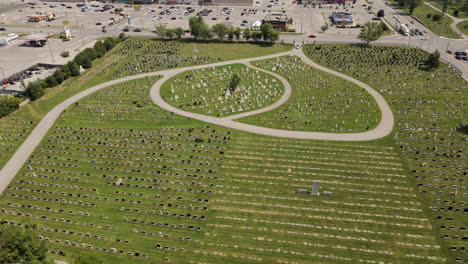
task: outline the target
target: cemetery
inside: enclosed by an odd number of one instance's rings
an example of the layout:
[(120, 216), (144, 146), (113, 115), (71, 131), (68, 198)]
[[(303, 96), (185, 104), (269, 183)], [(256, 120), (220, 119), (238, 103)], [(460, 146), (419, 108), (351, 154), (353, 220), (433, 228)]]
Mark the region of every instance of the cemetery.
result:
[[(69, 256), (85, 251), (97, 252), (109, 262), (148, 263), (155, 261), (180, 263), (188, 258), (197, 263), (271, 263), (277, 260), (304, 262), (317, 259), (324, 263), (349, 263), (393, 260), (408, 263), (443, 263), (444, 259), (438, 255), (439, 248), (417, 199), (406, 180), (405, 170), (395, 148), (372, 143), (338, 143), (272, 138), (230, 130), (175, 116), (146, 103), (149, 89), (159, 77), (149, 77), (122, 83), (108, 87), (76, 103), (65, 112), (0, 199), (0, 218), (5, 223), (17, 225), (36, 223), (42, 239), (50, 243), (51, 251)], [(309, 189), (315, 181), (320, 181), (321, 187), (334, 193), (324, 199), (311, 195), (296, 194), (297, 189)]]
[[(167, 102), (174, 106), (186, 111), (221, 117), (253, 110), (264, 107), (278, 100), (283, 93), (284, 89), (280, 81), (273, 77), (248, 67), (242, 64), (232, 64), (234, 65), (206, 68), (185, 72), (178, 75), (172, 78), (162, 88), (161, 94)], [(241, 81), (233, 86), (232, 82), (236, 75)]]
[[(310, 45), (305, 47), (305, 51), (311, 59), (327, 67), (333, 68), (363, 81), (379, 90), (394, 108), (397, 120), (393, 143), (401, 154), (408, 169), (413, 187), (419, 192), (432, 225), (436, 230), (436, 235), (443, 241), (442, 249), (451, 262), (467, 262), (468, 254), (465, 249), (468, 238), (466, 230), (468, 224), (466, 214), (467, 210), (466, 147), (467, 134), (462, 132), (460, 127), (467, 123), (466, 107), (467, 97), (467, 85), (464, 79), (444, 64), (437, 70), (430, 72), (421, 69), (420, 66), (426, 58), (427, 53), (411, 48), (377, 46), (367, 49), (349, 45)], [(359, 57), (359, 65), (355, 63)]]
[[(345, 45), (306, 45), (303, 52), (315, 62), (369, 84), (386, 98), (396, 116), (395, 129), (391, 136), (376, 140), (356, 142), (296, 139), (255, 134), (207, 123), (166, 111), (152, 101), (150, 91), (158, 81), (164, 80), (165, 69), (203, 64), (207, 66), (181, 72), (161, 85), (161, 94), (168, 103), (185, 111), (223, 118), (272, 105), (286, 90), (277, 77), (244, 64), (210, 65), (215, 62), (255, 56), (243, 51), (235, 57), (235, 45), (223, 55), (206, 52), (214, 43), (171, 45), (150, 40), (130, 39), (118, 45), (95, 70), (74, 80), (81, 86), (69, 86), (60, 97), (51, 93), (38, 101), (51, 100), (50, 108), (72, 95), (110, 80), (115, 82), (75, 101), (62, 112), (19, 172), (0, 197), (0, 224), (17, 226), (37, 224), (38, 239), (48, 243), (51, 256), (67, 260), (84, 253), (96, 254), (106, 263), (331, 263), (382, 263), (435, 264), (466, 260), (466, 195), (465, 149), (466, 135), (459, 131), (460, 125), (466, 125), (466, 82), (445, 65), (431, 72), (420, 68), (428, 54), (412, 48)], [(292, 94), (285, 104), (271, 111), (237, 120), (261, 126), (295, 131), (358, 132), (367, 131), (379, 124), (381, 112), (373, 98), (358, 86), (333, 75), (308, 66), (297, 57), (281, 54), (276, 57), (254, 61), (252, 65), (283, 77), (291, 84)], [(36, 111), (34, 120), (24, 109), (0, 121), (2, 158), (8, 160), (46, 111)], [(268, 47), (256, 56), (285, 51), (277, 47)], [(118, 78), (148, 72), (131, 79)]]

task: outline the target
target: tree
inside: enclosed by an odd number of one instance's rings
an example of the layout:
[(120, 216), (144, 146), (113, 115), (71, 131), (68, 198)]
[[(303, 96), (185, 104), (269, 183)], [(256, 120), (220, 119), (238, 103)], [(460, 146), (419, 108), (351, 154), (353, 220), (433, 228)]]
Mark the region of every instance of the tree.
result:
[(56, 70), (52, 76), (53, 76), (58, 84), (61, 84), (65, 79), (65, 78), (61, 70), (57, 69), (59, 70)]
[(174, 30), (172, 29), (167, 29), (165, 33), (165, 37), (166, 37), (170, 39), (171, 39), (173, 38), (175, 34), (174, 35)]
[(109, 37), (110, 38), (106, 38), (104, 42), (104, 46), (106, 50), (107, 51), (111, 50), (115, 45), (116, 44), (113, 39)]
[(279, 40), (280, 33), (278, 33), (280, 32), (276, 30), (272, 30), (270, 33), (269, 40), (273, 42), (277, 42), (275, 41)]
[(68, 64), (66, 64), (62, 66), (57, 70), (60, 71), (61, 71), (64, 77), (64, 80), (66, 80), (71, 77), (71, 72), (68, 66)]
[(28, 230), (24, 228), (8, 225), (0, 225), (0, 263), (10, 264), (14, 263), (33, 264), (52, 264), (52, 262), (47, 259), (47, 251), (46, 242), (37, 239), (37, 233), (29, 227)]
[(121, 41), (127, 40), (126, 39), (127, 37), (125, 33), (123, 32), (118, 35), (120, 36), (118, 36)]
[(161, 24), (155, 27), (155, 33), (158, 37), (163, 38), (165, 37), (167, 29), (165, 25)]
[(47, 88), (52, 88), (58, 85), (58, 83), (52, 74), (51, 76), (49, 76), (45, 79), (46, 87)]
[(71, 76), (79, 76), (80, 74), (80, 66), (74, 62), (72, 61), (68, 63), (68, 67), (71, 73)]
[(0, 118), (1, 118), (8, 115), (13, 112), (19, 108), (19, 104), (20, 100), (19, 99), (12, 96), (0, 96)]
[(325, 23), (325, 24), (321, 26), (322, 33), (323, 32), (325, 32), (329, 27), (327, 23)]
[(379, 39), (383, 34), (383, 29), (380, 23), (372, 22), (369, 22), (365, 23), (358, 36), (360, 40), (366, 41), (367, 47), (371, 41), (375, 41)]
[(442, 20), (442, 16), (439, 14), (435, 14), (432, 16), (432, 20), (435, 21), (441, 21)]
[(425, 62), (427, 69), (432, 71), (436, 69), (440, 66), (440, 62), (439, 57), (440, 59), (440, 54), (438, 50), (437, 50), (433, 53), (429, 54), (429, 55)]
[(115, 13), (120, 13), (125, 9), (121, 8), (115, 8), (114, 12), (115, 10)]
[(260, 40), (262, 37), (262, 32), (257, 30), (256, 30), (252, 32), (252, 38), (256, 41)]
[(103, 56), (106, 52), (106, 48), (103, 43), (103, 42), (99, 40), (99, 41), (96, 42), (93, 48), (95, 52), (97, 57), (99, 58)]
[(229, 85), (229, 90), (232, 92), (234, 92), (237, 86), (239, 85), (240, 81), (240, 77), (236, 74), (234, 74), (231, 79), (231, 81)]
[(223, 24), (220, 23), (216, 24), (212, 27), (212, 29), (213, 33), (218, 36), (219, 39), (222, 40), (223, 40), (225, 36), (228, 32), (228, 28)]
[(92, 66), (92, 61), (87, 57), (86, 57), (83, 62), (82, 68), (83, 67), (85, 69), (91, 68)]
[(237, 27), (233, 29), (233, 33), (236, 38), (236, 40), (239, 40), (241, 36), (241, 29), (238, 27)]
[(246, 28), (248, 29), (245, 29), (243, 33), (243, 37), (248, 41), (251, 37), (251, 33), (250, 29)]
[(182, 39), (181, 38), (185, 33), (183, 29), (179, 27), (177, 28), (175, 28), (174, 33), (177, 37), (178, 39)]
[(377, 17), (382, 18), (383, 18), (385, 14), (384, 15), (384, 10), (379, 10), (377, 13)]
[(228, 30), (227, 34), (228, 36), (228, 40), (231, 41), (233, 40), (234, 36), (234, 32), (232, 27), (229, 27)]
[(415, 9), (421, 4), (422, 4), (422, 0), (405, 0), (405, 5), (408, 9), (411, 16), (412, 15)]
[(263, 39), (266, 40), (270, 39), (270, 35), (273, 29), (272, 25), (269, 23), (265, 23), (261, 25), (260, 29)]
[(201, 16), (194, 16), (189, 19), (189, 26), (191, 35), (194, 36), (195, 40), (200, 39), (198, 38), (205, 39), (211, 38), (211, 34), (210, 29), (206, 24)]
[(34, 101), (38, 99), (44, 95), (44, 90), (41, 83), (42, 82), (36, 81), (28, 84), (26, 91), (26, 94), (28, 98), (32, 101)]

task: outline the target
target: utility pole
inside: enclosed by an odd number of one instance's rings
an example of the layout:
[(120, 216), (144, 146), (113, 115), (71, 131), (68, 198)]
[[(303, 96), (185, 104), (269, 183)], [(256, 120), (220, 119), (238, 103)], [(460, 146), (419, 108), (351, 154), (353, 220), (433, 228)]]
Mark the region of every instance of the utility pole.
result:
[(84, 39), (85, 33), (84, 29), (84, 25), (82, 23), (81, 32), (82, 37), (82, 41), (83, 47), (85, 44)]
[(53, 53), (51, 48), (51, 44), (50, 41), (48, 45), (49, 49), (53, 62), (55, 63), (55, 59), (53, 55)]
[(0, 69), (1, 71), (3, 76), (3, 80), (7, 79), (6, 78), (5, 74), (2, 67), (0, 65)]
[(444, 2), (442, 10), (442, 16), (441, 14), (443, 20), (443, 17), (446, 12), (446, 10), (448, 6), (448, 1), (450, 0), (444, 0)]

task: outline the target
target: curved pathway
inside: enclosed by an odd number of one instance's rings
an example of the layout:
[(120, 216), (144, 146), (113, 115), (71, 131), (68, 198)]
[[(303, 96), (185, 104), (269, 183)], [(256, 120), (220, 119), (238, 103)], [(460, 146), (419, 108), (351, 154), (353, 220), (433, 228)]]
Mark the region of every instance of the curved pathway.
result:
[[(286, 53), (298, 56), (307, 64), (318, 69), (337, 76), (354, 83), (363, 88), (373, 97), (380, 109), (381, 113), (381, 119), (379, 124), (373, 129), (369, 131), (357, 133), (340, 133), (318, 132), (296, 131), (268, 128), (243, 123), (232, 120), (233, 119), (252, 115), (272, 110), (280, 105), (276, 103), (265, 108), (260, 109), (232, 116), (220, 118), (184, 111), (169, 104), (160, 96), (160, 90), (163, 84), (170, 78), (180, 72), (175, 70), (156, 82), (150, 90), (150, 96), (154, 103), (163, 109), (177, 114), (183, 116), (199, 120), (205, 122), (247, 132), (269, 136), (303, 139), (339, 141), (366, 141), (378, 139), (388, 135), (393, 130), (394, 120), (393, 114), (390, 107), (383, 97), (379, 93), (369, 86), (351, 77), (324, 67), (312, 62), (301, 50), (297, 49)], [(284, 84), (286, 96), (280, 98), (282, 104), (290, 97), (291, 88), (290, 84), (283, 78), (279, 78)], [(249, 59), (234, 61), (243, 63), (264, 58), (251, 58)], [(278, 75), (265, 70), (261, 70), (267, 73), (278, 77)], [(203, 67), (212, 67), (210, 65)]]
[[(26, 139), (17, 150), (0, 172), (0, 192), (1, 194), (23, 166), (32, 153), (40, 143), (63, 111), (77, 101), (97, 91), (109, 86), (123, 82), (149, 76), (164, 76), (150, 89), (150, 97), (161, 108), (183, 116), (234, 129), (264, 135), (290, 138), (324, 140), (345, 141), (367, 141), (381, 138), (391, 133), (394, 123), (394, 118), (391, 109), (382, 96), (375, 90), (363, 83), (353, 78), (318, 65), (307, 58), (302, 52), (302, 49), (285, 52), (259, 57), (221, 62), (207, 65), (200, 65), (141, 74), (125, 77), (100, 84), (87, 89), (69, 98), (58, 105), (46, 114)], [(273, 58), (287, 55), (295, 55), (300, 57), (306, 63), (319, 69), (338, 76), (354, 83), (362, 87), (371, 94), (376, 101), (382, 113), (381, 120), (378, 126), (372, 130), (360, 133), (335, 133), (292, 131), (268, 128), (245, 124), (231, 120), (232, 119), (260, 113), (272, 110), (288, 100), (291, 94), (291, 86), (284, 78), (276, 74), (262, 69), (257, 69), (277, 77), (284, 84), (285, 92), (278, 102), (264, 108), (228, 117), (222, 118), (212, 117), (180, 110), (170, 105), (163, 100), (160, 95), (160, 89), (162, 84), (170, 78), (185, 71), (226, 65), (236, 63), (246, 64), (250, 67), (249, 62), (252, 61)]]
[[(450, 26), (453, 31), (460, 35), (463, 39), (466, 39), (467, 37), (462, 31), (458, 29), (457, 24), (468, 19), (465, 19), (457, 18), (451, 15), (447, 12), (446, 11), (445, 15), (454, 21), (450, 24)], [(442, 12), (443, 11), (438, 8), (429, 3), (425, 2), (423, 3), (426, 4), (426, 5), (442, 13)]]

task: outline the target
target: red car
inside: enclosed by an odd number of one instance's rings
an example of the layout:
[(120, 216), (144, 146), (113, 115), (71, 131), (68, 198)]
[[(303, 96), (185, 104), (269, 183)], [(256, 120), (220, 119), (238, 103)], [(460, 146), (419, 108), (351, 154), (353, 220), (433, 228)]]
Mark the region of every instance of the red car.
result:
[(308, 38), (316, 38), (316, 35), (312, 35), (314, 34), (310, 35), (309, 34)]

